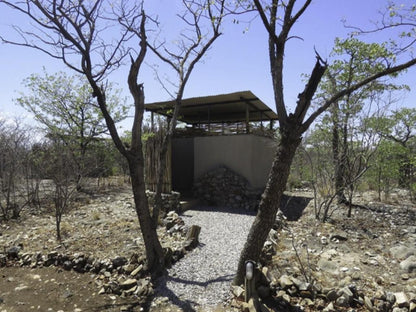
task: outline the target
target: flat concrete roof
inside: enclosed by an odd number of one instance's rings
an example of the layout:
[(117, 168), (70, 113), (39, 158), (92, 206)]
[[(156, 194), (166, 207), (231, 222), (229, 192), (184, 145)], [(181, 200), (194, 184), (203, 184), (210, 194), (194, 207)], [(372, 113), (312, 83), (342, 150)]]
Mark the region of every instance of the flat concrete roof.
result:
[[(242, 91), (226, 94), (189, 98), (182, 100), (182, 105), (179, 114), (178, 120), (190, 124), (202, 124), (236, 122), (252, 122), (274, 120), (278, 119), (277, 114), (273, 111), (262, 101), (250, 91)], [(171, 117), (176, 100), (168, 101), (145, 104), (145, 110), (170, 117)]]

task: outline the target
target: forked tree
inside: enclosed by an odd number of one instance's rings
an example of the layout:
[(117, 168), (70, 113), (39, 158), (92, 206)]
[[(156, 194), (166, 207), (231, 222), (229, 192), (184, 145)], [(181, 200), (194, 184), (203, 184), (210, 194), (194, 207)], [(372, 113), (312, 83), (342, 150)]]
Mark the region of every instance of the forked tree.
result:
[[(299, 94), (294, 113), (289, 113), (284, 100), (283, 87), (283, 70), (286, 45), (287, 41), (295, 36), (291, 32), (296, 23), (301, 22), (301, 18), (311, 4), (312, 0), (299, 1), (295, 0), (282, 1), (276, 0), (266, 1), (254, 0), (248, 2), (251, 8), (253, 4), (268, 35), (269, 51), (269, 58), (276, 109), (278, 116), (280, 137), (266, 187), (262, 197), (256, 217), (250, 229), (247, 239), (240, 256), (237, 273), (233, 284), (242, 284), (244, 278), (246, 261), (251, 260), (258, 261), (265, 241), (275, 221), (277, 212), (280, 206), (281, 199), (287, 183), (293, 158), (305, 132), (315, 120), (333, 104), (379, 78), (398, 72), (416, 64), (416, 58), (409, 57), (409, 59), (400, 64), (388, 63), (384, 68), (349, 85), (326, 98), (315, 110), (311, 111), (311, 103), (328, 65), (316, 52), (316, 63), (303, 90)], [(409, 45), (397, 52), (405, 52)], [(247, 3), (245, 0), (240, 3)]]
[[(144, 241), (148, 268), (155, 276), (164, 270), (164, 253), (156, 232), (156, 226), (152, 221), (145, 192), (143, 151), (141, 138), (144, 107), (144, 87), (142, 83), (138, 83), (139, 73), (147, 52), (148, 44), (146, 33), (146, 18), (142, 2), (126, 1), (115, 2), (98, 0), (92, 1), (85, 1), (27, 0), (25, 1), (1, 1), (0, 4), (20, 13), (31, 23), (30, 28), (25, 29), (17, 25), (12, 26), (19, 35), (17, 40), (1, 37), (2, 42), (38, 50), (52, 57), (61, 61), (71, 69), (85, 77), (92, 89), (93, 95), (100, 109), (111, 137), (117, 149), (126, 159), (128, 163), (134, 197), (135, 207)], [(129, 89), (134, 102), (134, 114), (131, 135), (131, 141), (128, 147), (123, 143), (116, 129), (114, 117), (110, 113), (108, 106), (107, 81), (109, 74), (120, 67), (127, 60), (131, 60), (127, 80)], [(211, 1), (200, 0), (201, 8), (210, 7)], [(197, 2), (183, 0), (185, 7)]]

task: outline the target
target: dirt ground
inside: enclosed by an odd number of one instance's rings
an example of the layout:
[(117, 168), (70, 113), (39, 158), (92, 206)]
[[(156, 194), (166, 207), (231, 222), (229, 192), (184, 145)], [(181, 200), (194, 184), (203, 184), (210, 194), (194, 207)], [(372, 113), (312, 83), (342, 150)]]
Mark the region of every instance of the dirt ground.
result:
[(98, 290), (93, 278), (88, 274), (81, 274), (60, 269), (53, 267), (42, 268), (10, 267), (10, 268), (0, 268), (0, 311), (5, 312), (23, 312), (32, 311), (69, 312), (104, 311), (108, 312), (131, 311), (140, 311), (133, 297), (123, 298), (119, 296), (106, 294), (101, 296), (97, 294)]

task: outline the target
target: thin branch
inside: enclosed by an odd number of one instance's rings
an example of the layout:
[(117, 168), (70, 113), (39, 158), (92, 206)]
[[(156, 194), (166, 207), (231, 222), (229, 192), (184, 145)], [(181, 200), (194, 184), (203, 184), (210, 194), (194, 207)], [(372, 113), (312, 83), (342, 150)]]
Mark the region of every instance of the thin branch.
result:
[(330, 106), (338, 100), (347, 95), (355, 91), (369, 83), (379, 78), (390, 75), (408, 68), (416, 64), (416, 58), (405, 63), (392, 67), (390, 67), (363, 80), (362, 81), (352, 85), (348, 88), (344, 89), (340, 91), (334, 95), (329, 99), (320, 107), (314, 112), (310, 116), (305, 122), (302, 126), (302, 131), (306, 131), (316, 118), (320, 115)]

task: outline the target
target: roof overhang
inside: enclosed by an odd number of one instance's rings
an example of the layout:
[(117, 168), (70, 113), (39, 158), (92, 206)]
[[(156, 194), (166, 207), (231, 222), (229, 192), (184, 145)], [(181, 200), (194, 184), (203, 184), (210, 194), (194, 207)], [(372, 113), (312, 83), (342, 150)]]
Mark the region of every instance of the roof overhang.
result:
[[(241, 91), (233, 93), (184, 99), (182, 100), (178, 120), (190, 124), (230, 123), (235, 122), (254, 122), (272, 120), (278, 120), (277, 114), (273, 111), (262, 101), (250, 91)], [(176, 101), (171, 101), (157, 102), (144, 105), (146, 110), (152, 112), (166, 116), (171, 118)]]

